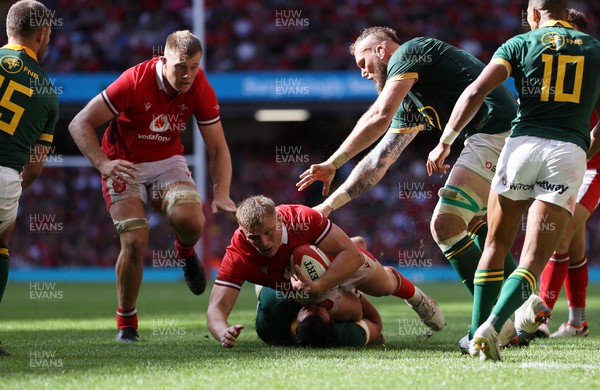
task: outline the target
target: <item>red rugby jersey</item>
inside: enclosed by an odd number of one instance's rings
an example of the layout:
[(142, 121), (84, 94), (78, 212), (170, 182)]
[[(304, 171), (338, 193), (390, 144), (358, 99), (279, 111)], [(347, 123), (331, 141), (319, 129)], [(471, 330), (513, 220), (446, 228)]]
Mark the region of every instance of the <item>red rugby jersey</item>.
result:
[(181, 133), (188, 130), (185, 122), (194, 114), (199, 126), (214, 124), (220, 120), (220, 111), (216, 95), (206, 78), (204, 72), (200, 70), (188, 92), (179, 94), (169, 100), (166, 92), (162, 72), (162, 62), (156, 57), (129, 69), (103, 91), (101, 95), (111, 111), (115, 115), (104, 134), (102, 142), (102, 149), (110, 159), (123, 159), (136, 163), (156, 161), (183, 154), (184, 148), (180, 141)]
[(281, 205), (276, 208), (277, 212), (282, 218), (282, 244), (275, 256), (269, 258), (259, 253), (246, 238), (239, 228), (234, 234), (230, 244), (227, 248), (214, 285), (234, 288), (239, 290), (245, 281), (273, 288), (280, 291), (292, 291), (290, 280), (290, 259), (293, 249), (304, 244), (318, 245), (329, 233), (332, 225), (330, 221), (320, 213), (306, 206), (300, 205)]

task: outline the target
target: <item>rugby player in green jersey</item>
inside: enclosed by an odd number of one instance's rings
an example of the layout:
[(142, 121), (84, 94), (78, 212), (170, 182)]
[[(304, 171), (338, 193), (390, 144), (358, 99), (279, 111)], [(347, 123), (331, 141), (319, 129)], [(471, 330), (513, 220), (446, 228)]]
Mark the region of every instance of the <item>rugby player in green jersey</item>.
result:
[[(327, 195), (336, 170), (351, 158), (383, 136), (380, 141), (354, 169), (346, 181), (316, 209), (326, 215), (375, 186), (417, 134), (422, 131), (443, 129), (460, 94), (483, 70), (484, 64), (468, 53), (436, 39), (419, 37), (401, 44), (393, 29), (386, 27), (372, 27), (363, 31), (350, 49), (363, 77), (375, 82), (380, 96), (357, 123), (352, 132), (333, 155), (325, 162), (313, 165), (300, 176), (301, 180), (297, 185), (301, 191), (317, 180), (323, 181), (323, 195)], [(480, 218), (485, 214), (490, 185), (499, 155), (517, 110), (517, 104), (506, 86), (500, 86), (486, 98), (484, 104), (467, 126), (465, 145), (444, 186), (439, 192), (439, 200), (431, 220), (432, 235), (468, 290), (473, 295), (473, 279), (488, 228)], [(508, 253), (504, 267), (506, 277), (515, 269), (515, 262)], [(514, 328), (507, 324), (505, 343), (514, 336)], [(445, 165), (444, 172), (450, 167)]]
[[(489, 231), (485, 246), (475, 277), (474, 311), (479, 311), (480, 322), (474, 315), (472, 327), (476, 329), (471, 346), (473, 355), (478, 351), (482, 359), (500, 360), (497, 342), (497, 332), (512, 313), (521, 306), (515, 315), (518, 328), (519, 312), (535, 313), (540, 321), (549, 315), (530, 294), (535, 290), (538, 277), (557, 245), (574, 211), (578, 189), (581, 185), (586, 166), (586, 156), (593, 156), (600, 147), (598, 140), (599, 126), (594, 127), (590, 143), (589, 121), (593, 110), (600, 111), (600, 42), (591, 36), (576, 30), (567, 22), (568, 13), (565, 0), (529, 0), (527, 19), (532, 31), (512, 38), (501, 46), (476, 81), (465, 90), (455, 106), (440, 143), (430, 155), (428, 164), (433, 171), (443, 171), (443, 150), (448, 150), (451, 142), (478, 111), (486, 96), (511, 75), (514, 79), (520, 99), (519, 110), (499, 159), (490, 194), (488, 217)], [(504, 255), (509, 251), (526, 212), (527, 216), (527, 229), (518, 268), (504, 283), (496, 276), (502, 273)], [(498, 296), (495, 306), (488, 302)]]
[[(7, 283), (9, 268), (9, 258), (8, 241), (16, 220), (19, 199), (23, 189), (31, 185), (41, 172), (52, 141), (58, 114), (58, 100), (54, 89), (39, 64), (45, 53), (50, 39), (52, 20), (51, 12), (41, 3), (31, 0), (21, 0), (11, 6), (8, 12), (6, 21), (8, 44), (0, 48), (0, 302)], [(0, 356), (10, 356), (9, 352), (0, 347)]]
[[(359, 347), (383, 342), (382, 325), (381, 317), (375, 307), (363, 296), (359, 293), (363, 316), (359, 321), (353, 321), (333, 322), (325, 307), (313, 304), (305, 306), (291, 299), (287, 299), (282, 293), (270, 288), (256, 285), (258, 301), (256, 323), (256, 332), (260, 339), (271, 345), (295, 345), (317, 347), (333, 347), (350, 346)], [(342, 294), (354, 294), (354, 292), (347, 291)]]
[[(289, 296), (272, 288), (256, 285), (256, 292), (258, 300), (256, 321), (255, 325), (257, 334), (265, 343), (273, 345), (295, 345), (317, 347), (331, 347), (352, 346), (357, 347), (383, 343), (382, 320), (376, 308), (358, 290), (350, 291), (340, 291), (340, 298), (350, 302), (346, 304), (340, 304), (340, 310), (351, 308), (356, 304), (361, 304), (362, 318), (358, 321), (333, 321), (325, 305), (313, 304), (304, 305), (294, 300), (294, 296)], [(362, 249), (367, 250), (366, 240), (362, 237), (356, 236), (350, 239)]]

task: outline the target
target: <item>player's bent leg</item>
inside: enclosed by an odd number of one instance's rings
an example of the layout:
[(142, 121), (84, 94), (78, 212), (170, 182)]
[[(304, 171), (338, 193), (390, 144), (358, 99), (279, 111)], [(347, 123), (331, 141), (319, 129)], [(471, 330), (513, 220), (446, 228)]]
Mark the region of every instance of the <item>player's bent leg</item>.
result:
[[(7, 284), (9, 271), (9, 253), (7, 244), (8, 240), (8, 235), (12, 227), (8, 230), (8, 234), (0, 234), (0, 303), (1, 301)], [(12, 356), (12, 354), (6, 350), (0, 347), (0, 356)], [(6, 238), (2, 239), (4, 235)]]
[(385, 296), (392, 295), (404, 299), (407, 304), (417, 313), (425, 325), (435, 331), (441, 330), (445, 325), (444, 315), (436, 302), (417, 287), (408, 279), (393, 268), (388, 266), (382, 267), (380, 263), (376, 262), (373, 276), (365, 283), (357, 287), (364, 293), (374, 296)]
[(14, 227), (14, 223), (13, 223), (6, 226), (0, 233), (0, 304), (7, 284), (9, 272), (9, 255), (8, 240), (11, 232)]
[[(575, 208), (573, 218), (569, 221), (564, 233), (556, 249), (546, 265), (540, 277), (540, 288), (539, 295), (546, 303), (551, 310), (557, 300), (563, 285), (570, 274), (570, 270), (574, 269), (585, 260), (585, 224), (590, 215), (590, 211), (582, 204), (578, 203)], [(536, 334), (537, 337), (549, 337), (550, 335), (548, 324), (541, 324)], [(582, 287), (585, 292), (585, 287), (579, 281), (569, 286), (575, 286), (576, 290), (581, 291)], [(568, 302), (572, 302), (568, 295)]]
[(489, 228), (484, 251), (474, 278), (474, 300), (470, 334), (471, 339), (477, 329), (489, 315), (496, 302), (504, 280), (504, 273), (503, 269), (505, 257), (510, 248), (521, 225), (521, 217), (529, 205), (530, 201), (514, 201), (491, 191), (488, 214)]
[[(571, 262), (565, 268), (566, 279), (564, 277), (567, 300), (569, 304), (569, 318), (567, 322), (561, 324), (558, 330), (548, 336), (552, 338), (583, 336), (589, 335), (589, 329), (585, 314), (588, 279), (588, 264), (587, 259), (584, 254), (585, 250), (585, 228), (581, 228), (575, 233), (568, 251), (573, 251), (574, 255)], [(550, 261), (544, 269), (543, 275), (551, 265)], [(573, 219), (577, 218), (577, 207)]]
[(541, 323), (545, 322), (550, 315), (551, 311), (541, 298), (532, 293), (536, 290), (537, 278), (548, 259), (555, 249), (558, 242), (564, 231), (571, 216), (567, 210), (557, 205), (538, 200), (535, 200), (529, 210), (525, 239), (519, 267), (506, 281), (496, 305), (490, 317), (497, 331), (514, 311), (519, 308), (515, 316), (515, 324), (517, 331), (531, 334), (535, 332)]
[(461, 166), (456, 166), (452, 171), (448, 180), (444, 187), (439, 190), (439, 200), (432, 217), (431, 226), (432, 236), (471, 294), (473, 293), (473, 276), (482, 252), (467, 232), (467, 226), (476, 216), (485, 213), (487, 196), (489, 192), (489, 182), (477, 174)]
[(353, 236), (355, 237), (351, 237), (351, 240), (355, 245), (364, 250), (367, 250), (367, 244), (366, 239), (361, 236)]
[(144, 204), (139, 198), (127, 198), (112, 204), (110, 208), (110, 213), (120, 238), (121, 248), (115, 268), (116, 272), (117, 295), (118, 299), (117, 317), (117, 326), (119, 330), (116, 339), (118, 341), (130, 342), (138, 340), (137, 329), (138, 325), (136, 303), (142, 280), (143, 259), (147, 248), (149, 233)]
[(162, 210), (169, 219), (177, 234), (175, 245), (179, 257), (184, 260), (183, 270), (186, 283), (191, 292), (198, 296), (206, 290), (206, 276), (204, 268), (193, 248), (200, 238), (203, 232), (205, 224), (205, 218), (202, 211), (202, 204), (195, 186), (188, 182), (183, 183), (178, 183), (167, 192), (164, 197), (162, 203)]

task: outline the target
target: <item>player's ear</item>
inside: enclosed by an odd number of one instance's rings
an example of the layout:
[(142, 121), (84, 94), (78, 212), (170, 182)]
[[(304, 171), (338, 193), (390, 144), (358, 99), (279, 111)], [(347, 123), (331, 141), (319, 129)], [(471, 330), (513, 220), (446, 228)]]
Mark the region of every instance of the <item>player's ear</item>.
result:
[(532, 7), (532, 13), (531, 18), (534, 23), (534, 27), (533, 25), (532, 28), (539, 28), (539, 22), (541, 18), (541, 16), (539, 10), (534, 7)]
[(380, 60), (383, 60), (385, 56), (385, 49), (383, 45), (380, 44), (376, 46), (374, 50), (377, 56)]
[(45, 41), (46, 33), (47, 35), (47, 30), (50, 30), (49, 26), (44, 28), (41, 28), (36, 30), (34, 36), (34, 37), (36, 44), (40, 45)]

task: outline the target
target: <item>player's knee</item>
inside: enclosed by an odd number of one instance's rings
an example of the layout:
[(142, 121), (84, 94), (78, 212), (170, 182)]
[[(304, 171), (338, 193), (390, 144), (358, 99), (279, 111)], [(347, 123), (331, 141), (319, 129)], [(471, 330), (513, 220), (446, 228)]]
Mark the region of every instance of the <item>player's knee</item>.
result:
[(355, 245), (364, 250), (368, 249), (367, 248), (367, 243), (365, 239), (361, 236), (356, 236), (351, 238)]
[(453, 215), (447, 214), (434, 214), (430, 226), (431, 231), (434, 241), (439, 244), (439, 243), (447, 240), (466, 230), (466, 225), (462, 219)]
[[(204, 230), (206, 220), (200, 209), (200, 213), (174, 213), (171, 220), (176, 231), (180, 237), (187, 237), (189, 242), (191, 240), (196, 240), (200, 238)], [(179, 211), (183, 211), (182, 207)]]
[(195, 186), (190, 183), (179, 183), (168, 191), (164, 196), (162, 200), (161, 207), (162, 213), (172, 220), (175, 211), (180, 211), (176, 214), (181, 214), (181, 210), (178, 210), (179, 206), (186, 204), (192, 204), (199, 205), (201, 209), (202, 204), (200, 196)]
[(140, 234), (130, 233), (128, 234), (126, 233), (121, 235), (121, 253), (125, 258), (130, 259), (135, 261), (139, 261), (143, 260), (145, 253), (147, 245), (147, 236)]
[(447, 185), (439, 189), (439, 200), (434, 211), (430, 227), (434, 239), (438, 244), (455, 236), (466, 229), (468, 223), (472, 220), (475, 215), (479, 215), (485, 213), (485, 205), (479, 196), (469, 186), (463, 185), (455, 186)]

